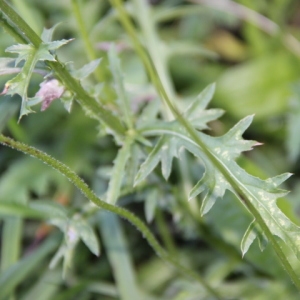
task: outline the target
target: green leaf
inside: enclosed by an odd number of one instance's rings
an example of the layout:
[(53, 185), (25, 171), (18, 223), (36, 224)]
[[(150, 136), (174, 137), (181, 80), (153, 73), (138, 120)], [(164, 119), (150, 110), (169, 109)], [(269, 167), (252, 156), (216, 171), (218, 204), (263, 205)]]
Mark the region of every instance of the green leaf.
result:
[(26, 204), (29, 198), (30, 191), (34, 191), (38, 196), (44, 195), (48, 190), (50, 181), (58, 182), (60, 180), (56, 173), (52, 169), (46, 168), (43, 165), (36, 161), (32, 161), (29, 157), (25, 157), (24, 159), (16, 161), (13, 165), (12, 163), (9, 168), (4, 175), (0, 178), (0, 201), (21, 203)]
[(145, 213), (147, 222), (150, 223), (153, 219), (155, 215), (155, 210), (157, 206), (159, 194), (157, 189), (153, 188), (147, 195), (145, 201)]
[(136, 127), (139, 129), (145, 127), (145, 125), (149, 125), (150, 124), (154, 121), (158, 114), (160, 109), (161, 104), (160, 103), (157, 99), (155, 99), (151, 101), (147, 103), (147, 104), (139, 115), (136, 123)]
[(102, 59), (101, 58), (92, 61), (88, 63), (78, 70), (72, 71), (71, 73), (73, 77), (79, 80), (81, 80), (87, 77), (97, 68), (100, 63)]
[[(287, 192), (278, 188), (279, 185), (292, 175), (288, 173), (284, 174), (266, 180), (262, 180), (249, 174), (243, 169), (236, 164), (235, 159), (241, 152), (251, 150), (253, 146), (260, 144), (254, 141), (246, 141), (242, 139), (242, 135), (252, 121), (253, 115), (243, 119), (237, 124), (227, 133), (220, 137), (212, 137), (200, 132), (197, 133), (207, 149), (213, 157), (209, 156), (192, 140), (184, 129), (180, 126), (167, 123), (163, 125), (160, 123), (149, 126), (142, 129), (144, 135), (151, 135), (161, 133), (170, 135), (174, 138), (179, 139), (178, 146), (185, 148), (201, 160), (205, 167), (206, 171), (201, 179), (191, 191), (189, 198), (195, 197), (199, 194), (204, 192), (204, 197), (201, 209), (202, 214), (207, 213), (216, 201), (217, 198), (223, 197), (226, 190), (229, 190), (236, 194), (236, 185), (247, 195), (247, 198), (261, 216), (273, 235), (280, 237), (293, 251), (300, 260), (300, 248), (299, 227), (292, 223), (277, 206), (276, 201), (279, 198), (284, 196)], [(142, 165), (137, 177), (137, 183), (152, 171), (158, 160), (157, 155), (158, 149), (155, 152), (151, 153), (151, 157), (145, 166)], [(235, 183), (235, 188), (230, 184), (216, 166), (216, 164), (220, 165)], [(162, 147), (160, 144), (158, 148)]]
[(12, 58), (2, 57), (0, 59), (0, 75), (5, 75), (7, 74), (14, 73), (16, 69), (16, 60)]
[[(38, 97), (30, 98), (28, 96), (28, 89), (31, 77), (36, 65), (38, 61), (56, 61), (52, 53), (48, 52), (55, 50), (69, 42), (71, 40), (60, 40), (62, 41), (46, 42), (40, 44), (39, 48), (35, 48), (33, 45), (29, 44), (28, 45), (20, 44), (14, 45), (6, 49), (7, 52), (14, 53), (18, 54), (15, 64), (18, 65), (23, 59), (25, 62), (20, 73), (6, 83), (3, 93), (10, 95), (18, 94), (21, 96), (22, 100), (20, 115), (19, 119), (24, 115), (26, 115), (33, 112), (30, 107), (42, 101), (42, 99)], [(49, 38), (50, 33), (45, 33), (43, 38)]]
[(29, 206), (37, 211), (41, 212), (42, 214), (46, 216), (50, 219), (54, 219), (58, 218), (59, 219), (68, 220), (68, 216), (66, 208), (60, 204), (56, 202), (44, 200), (36, 200), (31, 202)]
[[(44, 271), (42, 275), (39, 275), (39, 277), (36, 281), (32, 282), (32, 286), (28, 287), (27, 286), (26, 294), (19, 300), (30, 300), (34, 299), (45, 300), (50, 300), (56, 298), (56, 294), (57, 292), (60, 288), (61, 281), (61, 277), (60, 270), (51, 270), (47, 269), (49, 270)], [(53, 284), (49, 284), (50, 281)]]
[(109, 56), (110, 68), (114, 79), (115, 85), (116, 90), (118, 98), (118, 102), (120, 105), (121, 111), (124, 115), (126, 123), (128, 128), (133, 128), (133, 117), (131, 108), (127, 93), (126, 93), (123, 81), (123, 75), (121, 71), (121, 68), (119, 59), (117, 55), (116, 50), (114, 45), (112, 45), (108, 55)]
[(255, 239), (256, 238), (256, 234), (254, 230), (255, 224), (255, 220), (253, 220), (250, 224), (245, 233), (243, 237), (241, 242), (241, 246), (242, 256), (244, 256), (248, 251), (251, 245)]
[(103, 238), (105, 249), (111, 266), (113, 271), (113, 275), (117, 285), (119, 293), (121, 299), (127, 300), (140, 299), (145, 299), (140, 293), (139, 288), (136, 282), (136, 277), (134, 268), (132, 264), (130, 252), (128, 250), (127, 245), (120, 221), (116, 215), (109, 212), (103, 211), (98, 212), (99, 226), (100, 230)]
[(24, 218), (28, 218), (45, 219), (46, 215), (43, 214), (37, 210), (31, 208), (25, 205), (14, 203), (8, 203), (0, 201), (0, 218), (3, 216), (19, 216)]
[(140, 168), (136, 176), (134, 185), (138, 184), (142, 181), (149, 175), (158, 164), (161, 160), (162, 169), (162, 173), (165, 179), (167, 180), (170, 174), (172, 165), (172, 161), (174, 156), (178, 157), (176, 139), (172, 137), (168, 136), (162, 136), (159, 140), (156, 145)]
[[(178, 157), (180, 146), (181, 148), (181, 141), (174, 137), (166, 136), (162, 136), (159, 140), (154, 148), (151, 152), (146, 160), (142, 165), (137, 175), (136, 174), (135, 185), (136, 185), (146, 178), (153, 170), (160, 161), (162, 166), (162, 173), (165, 179), (167, 180), (170, 174), (172, 167), (172, 162), (174, 157)], [(191, 123), (195, 128), (199, 130), (208, 128), (207, 123), (216, 119), (223, 114), (223, 110), (211, 109), (205, 110), (214, 93), (215, 85), (213, 84), (204, 89), (199, 95), (194, 102), (189, 105), (184, 114), (184, 115)], [(157, 107), (155, 103), (147, 105), (145, 113), (141, 118), (144, 122), (140, 122), (141, 126), (139, 130), (144, 133), (146, 131), (156, 133), (162, 134), (170, 131), (178, 133), (182, 136), (188, 134), (177, 121), (165, 122), (157, 120), (153, 124), (153, 119), (151, 119), (157, 115)], [(147, 117), (148, 108), (152, 114), (152, 118)]]
[(267, 243), (267, 239), (257, 227), (257, 223), (253, 220), (248, 227), (242, 239), (241, 243), (241, 247), (242, 255), (244, 256), (248, 251), (251, 245), (254, 241), (257, 237), (260, 250), (263, 251), (265, 248)]
[(100, 249), (97, 237), (93, 230), (86, 220), (84, 220), (79, 214), (75, 214), (72, 219), (66, 220), (59, 218), (54, 219), (50, 220), (52, 224), (60, 228), (64, 234), (65, 238), (63, 242), (60, 247), (52, 258), (49, 266), (51, 269), (55, 267), (62, 258), (63, 260), (63, 277), (65, 278), (67, 273), (67, 269), (71, 266), (75, 249), (80, 239), (84, 242), (85, 245), (89, 248), (91, 252), (98, 256), (100, 252)]
[(41, 38), (44, 43), (47, 43), (52, 41), (52, 37), (55, 29), (56, 29), (59, 24), (57, 24), (52, 27), (48, 29), (46, 28), (44, 28), (42, 34), (41, 33)]
[(134, 185), (134, 180), (140, 166), (140, 162), (143, 155), (142, 151), (137, 143), (133, 143), (135, 144), (132, 144), (130, 156), (128, 160), (128, 163), (126, 167), (126, 178), (125, 176), (126, 183), (125, 181), (126, 186), (131, 189)]
[(215, 91), (215, 84), (212, 84), (207, 87), (197, 96), (195, 101), (193, 101), (185, 111), (184, 115), (196, 129), (201, 130), (209, 128), (206, 124), (207, 123), (220, 117), (224, 112), (220, 109), (215, 109), (205, 110), (208, 104), (211, 100)]
[(15, 61), (15, 66), (16, 66), (23, 60), (27, 60), (28, 58), (35, 50), (34, 46), (30, 44), (15, 44), (17, 45), (13, 45), (7, 48), (6, 51), (7, 52), (18, 54), (18, 56), (16, 60)]
[(206, 169), (203, 176), (198, 183), (194, 186), (189, 195), (189, 200), (204, 192), (202, 203), (200, 210), (201, 216), (207, 213), (215, 203), (218, 198), (222, 198), (224, 196), (226, 189), (230, 189), (230, 185), (226, 181), (223, 175), (212, 167), (210, 164), (205, 164)]
[(122, 147), (119, 151), (115, 160), (114, 161), (114, 165), (111, 176), (107, 193), (106, 201), (111, 204), (115, 204), (119, 197), (122, 183), (123, 179), (125, 175), (125, 168), (128, 160), (130, 156), (132, 143), (133, 141), (131, 137), (128, 137), (125, 141), (123, 146)]
[(58, 244), (58, 240), (54, 237), (50, 237), (38, 247), (35, 251), (28, 255), (24, 257), (4, 272), (1, 272), (0, 277), (0, 288), (1, 292), (0, 295), (0, 299), (7, 299), (7, 296), (13, 291), (15, 287), (27, 278), (29, 278), (33, 272), (36, 272), (40, 266), (41, 262), (56, 248)]
[(81, 239), (90, 250), (93, 253), (97, 256), (101, 255), (100, 254), (100, 249), (98, 240), (96, 235), (93, 229), (85, 219), (79, 218), (75, 216), (73, 220), (72, 224), (77, 231)]
[[(250, 150), (255, 143), (254, 141), (244, 141), (241, 137), (242, 134), (249, 125), (252, 118), (251, 116), (242, 120), (232, 129), (228, 133), (221, 137), (211, 137), (199, 132), (199, 137), (204, 141), (207, 147), (218, 161), (228, 172), (236, 184), (240, 186), (247, 195), (252, 204), (259, 213), (273, 234), (281, 238), (294, 252), (299, 259), (300, 257), (300, 248), (299, 227), (289, 220), (278, 207), (276, 203), (277, 199), (284, 196), (287, 192), (278, 188), (281, 183), (292, 175), (287, 173), (266, 180), (262, 180), (247, 173), (245, 170), (238, 166), (234, 160), (242, 151)], [(189, 143), (185, 140), (185, 145), (190, 151), (201, 159), (205, 165), (206, 169), (204, 177), (192, 191), (194, 196), (198, 193), (205, 191), (205, 196), (203, 213), (208, 212), (212, 205), (217, 200), (215, 199), (222, 196), (227, 188), (235, 194), (235, 189), (229, 184), (225, 178), (215, 167), (201, 150), (200, 148)], [(201, 187), (202, 180), (205, 186)]]

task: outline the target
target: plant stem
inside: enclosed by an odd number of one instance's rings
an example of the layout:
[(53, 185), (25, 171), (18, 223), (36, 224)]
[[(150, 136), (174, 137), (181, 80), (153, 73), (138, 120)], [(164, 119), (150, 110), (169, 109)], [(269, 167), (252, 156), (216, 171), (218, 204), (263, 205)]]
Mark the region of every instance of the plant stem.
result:
[(0, 12), (0, 26), (5, 29), (6, 32), (10, 35), (18, 42), (24, 44), (28, 42), (19, 32), (17, 33), (16, 34), (16, 29), (10, 24), (4, 16), (1, 10)]
[(245, 204), (254, 217), (268, 239), (269, 240), (283, 267), (287, 272), (296, 287), (300, 290), (300, 280), (290, 264), (277, 241), (264, 221), (258, 210), (252, 205), (248, 191), (243, 189), (237, 177), (232, 177), (226, 167), (209, 149), (199, 136), (197, 132), (193, 127), (181, 114), (175, 105), (170, 99), (160, 79), (153, 63), (147, 52), (140, 43), (133, 25), (127, 14), (127, 13), (122, 4), (121, 0), (111, 0), (112, 5), (119, 12), (119, 18), (131, 39), (136, 50), (143, 62), (152, 82), (161, 96), (162, 99), (169, 108), (177, 120), (187, 131), (187, 132), (194, 141), (201, 149), (211, 162), (221, 173), (223, 175), (239, 197), (238, 198), (241, 202)]
[[(167, 53), (162, 41), (159, 38), (155, 27), (156, 25), (153, 20), (149, 6), (145, 1), (137, 0), (133, 0), (135, 11), (140, 12), (137, 14), (135, 14), (137, 18), (143, 34), (142, 35), (145, 40), (146, 47), (148, 51), (161, 82), (164, 87), (169, 98), (174, 100), (176, 96), (174, 90), (173, 84), (169, 76), (168, 71)], [(172, 114), (170, 110), (167, 105), (165, 112), (164, 110), (166, 120), (170, 120), (172, 118)]]
[(67, 178), (81, 191), (83, 195), (97, 206), (103, 209), (118, 215), (133, 224), (142, 234), (159, 257), (160, 257), (166, 262), (177, 268), (181, 273), (197, 281), (206, 288), (207, 291), (218, 299), (221, 299), (217, 292), (201, 277), (195, 272), (181, 265), (176, 258), (167, 253), (163, 247), (159, 243), (147, 226), (142, 220), (132, 213), (124, 208), (112, 205), (100, 199), (87, 185), (77, 174), (64, 164), (45, 153), (35, 148), (19, 142), (7, 137), (0, 135), (0, 143), (34, 157), (40, 160), (51, 167), (56, 170)]
[[(114, 116), (111, 112), (103, 107), (92, 97), (84, 90), (79, 81), (73, 78), (62, 63), (58, 61), (53, 62), (48, 61), (47, 63), (50, 67), (56, 74), (62, 82), (67, 88), (69, 90), (74, 93), (78, 102), (91, 117), (98, 119), (105, 123), (108, 127), (116, 133), (120, 135), (124, 135), (126, 129), (118, 118)], [(2, 12), (8, 19), (12, 23), (10, 27), (8, 27), (8, 23), (2, 23), (2, 26), (9, 30), (14, 32), (14, 36), (19, 36), (18, 40), (24, 42), (25, 40), (29, 42), (38, 48), (42, 42), (40, 38), (27, 24), (5, 1), (1, 0), (0, 3), (0, 8)]]
[[(81, 37), (82, 38), (85, 49), (86, 52), (89, 59), (90, 60), (94, 60), (98, 58), (94, 48), (89, 38), (89, 35), (82, 16), (81, 12), (82, 8), (80, 7), (79, 0), (73, 0), (71, 1), (72, 7), (72, 9), (76, 19)], [(96, 79), (100, 82), (103, 81), (104, 77), (99, 67), (97, 67), (95, 71), (95, 75)]]

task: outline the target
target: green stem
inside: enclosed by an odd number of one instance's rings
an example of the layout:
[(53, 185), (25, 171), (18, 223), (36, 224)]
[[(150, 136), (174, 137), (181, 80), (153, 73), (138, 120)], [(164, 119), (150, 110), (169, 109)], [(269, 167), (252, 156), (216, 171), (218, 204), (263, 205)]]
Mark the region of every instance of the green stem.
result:
[[(145, 46), (147, 49), (161, 82), (164, 87), (169, 98), (175, 100), (175, 96), (176, 97), (173, 85), (168, 73), (167, 55), (168, 55), (162, 41), (158, 37), (156, 29), (156, 25), (153, 19), (149, 5), (145, 1), (137, 0), (133, 0), (135, 11), (138, 11), (139, 13), (134, 15), (138, 18), (137, 19), (142, 31), (142, 35), (145, 40)], [(166, 114), (165, 119), (170, 120), (172, 116), (171, 112), (167, 106), (164, 112)]]
[[(84, 44), (85, 50), (89, 59), (90, 60), (94, 60), (98, 58), (95, 50), (89, 38), (89, 35), (82, 16), (81, 12), (82, 8), (80, 7), (79, 0), (73, 0), (71, 1), (72, 5), (72, 9), (76, 19), (78, 26), (80, 34)], [(101, 68), (96, 68), (95, 72), (95, 76), (97, 80), (101, 82), (102, 81), (104, 80), (104, 77), (100, 69)]]
[[(79, 81), (73, 78), (62, 63), (58, 61), (52, 62), (48, 61), (47, 63), (50, 67), (56, 74), (65, 86), (76, 95), (76, 98), (79, 103), (90, 116), (94, 118), (99, 119), (107, 125), (111, 129), (115, 132), (120, 135), (124, 135), (125, 131), (125, 128), (119, 119), (115, 116), (108, 110), (104, 108), (92, 97), (84, 90)], [(1, 0), (0, 3), (0, 8), (2, 12), (7, 18), (10, 22), (12, 26), (8, 28), (14, 31), (14, 36), (16, 35), (20, 36), (19, 41), (22, 39), (22, 41), (26, 40), (38, 48), (42, 42), (40, 38), (27, 24), (5, 1)], [(1, 23), (7, 29), (6, 23)]]
[(270, 242), (282, 265), (296, 286), (300, 291), (300, 280), (290, 264), (281, 248), (260, 214), (252, 204), (248, 192), (242, 188), (237, 178), (233, 177), (222, 163), (209, 149), (199, 136), (193, 127), (181, 114), (175, 105), (171, 101), (160, 79), (153, 63), (147, 52), (140, 43), (134, 27), (125, 10), (120, 0), (111, 0), (113, 7), (118, 11), (120, 20), (133, 42), (134, 47), (142, 60), (146, 69), (148, 72), (151, 80), (163, 100), (169, 108), (177, 120), (187, 131), (190, 136), (201, 149), (211, 162), (221, 173), (232, 187), (237, 194), (240, 201), (245, 204), (254, 217), (266, 236)]
[(100, 199), (87, 185), (77, 174), (68, 167), (49, 155), (35, 148), (19, 142), (7, 137), (0, 135), (0, 143), (34, 157), (40, 160), (51, 167), (56, 170), (67, 178), (81, 191), (84, 196), (100, 208), (116, 214), (125, 219), (135, 226), (142, 234), (159, 257), (160, 257), (166, 262), (174, 266), (183, 274), (197, 281), (202, 285), (214, 296), (218, 299), (220, 299), (220, 297), (216, 291), (201, 277), (195, 272), (181, 265), (176, 258), (167, 253), (163, 247), (162, 247), (144, 222), (131, 212), (121, 207), (112, 205)]
[(19, 32), (17, 34), (16, 30), (8, 21), (4, 16), (1, 10), (0, 13), (0, 26), (19, 43), (20, 43), (24, 44), (28, 42)]

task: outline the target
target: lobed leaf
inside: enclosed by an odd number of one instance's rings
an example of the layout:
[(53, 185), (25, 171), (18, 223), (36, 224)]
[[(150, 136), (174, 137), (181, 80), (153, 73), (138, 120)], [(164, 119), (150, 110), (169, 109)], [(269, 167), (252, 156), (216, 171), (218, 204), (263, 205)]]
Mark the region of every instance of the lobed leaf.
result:
[[(165, 134), (160, 139), (146, 160), (142, 165), (136, 177), (136, 185), (149, 175), (162, 158), (163, 148), (169, 145), (170, 140), (173, 140), (174, 149), (173, 153), (178, 153), (179, 149), (183, 147), (200, 159), (205, 168), (205, 173), (191, 191), (189, 195), (189, 199), (193, 198), (202, 193), (203, 197), (201, 208), (201, 214), (207, 214), (218, 198), (223, 198), (226, 190), (229, 190), (238, 196), (244, 204), (239, 195), (241, 191), (252, 204), (270, 230), (272, 234), (279, 237), (292, 249), (296, 256), (300, 259), (300, 242), (299, 227), (290, 221), (278, 207), (276, 203), (277, 199), (284, 196), (287, 192), (277, 187), (292, 174), (286, 173), (266, 180), (262, 180), (249, 174), (234, 161), (242, 152), (250, 150), (259, 143), (249, 140), (244, 140), (242, 136), (253, 120), (253, 116), (248, 116), (240, 121), (230, 130), (222, 136), (218, 137), (209, 136), (201, 132), (197, 133), (200, 139), (204, 144), (205, 150), (198, 146), (183, 127), (175, 121), (171, 122), (166, 122), (158, 121), (154, 124), (148, 124), (139, 131), (146, 136), (156, 134)], [(186, 110), (185, 117), (195, 124), (197, 124), (196, 128), (205, 128), (206, 124), (204, 116), (207, 111), (202, 111), (206, 106), (212, 95), (214, 86), (210, 86), (200, 94), (197, 100)], [(253, 231), (250, 227), (246, 232), (241, 246), (243, 255), (245, 254), (256, 237), (259, 238), (260, 247), (263, 248), (265, 239), (262, 235), (259, 230)], [(170, 170), (170, 164), (171, 158), (166, 154), (164, 157), (166, 170)], [(200, 109), (199, 118), (201, 121), (196, 118), (197, 114), (193, 112), (199, 108)], [(166, 176), (168, 172), (164, 171)], [(229, 182), (226, 178), (230, 178)]]
[(154, 169), (158, 164), (161, 161), (163, 177), (167, 180), (170, 174), (172, 165), (172, 161), (174, 156), (178, 157), (177, 139), (169, 136), (162, 136), (159, 140), (156, 145), (140, 168), (136, 176), (134, 185), (138, 184), (146, 178)]
[[(52, 42), (48, 41), (40, 44), (39, 48), (35, 48), (32, 44), (19, 44), (11, 46), (6, 49), (7, 52), (18, 54), (18, 56), (15, 62), (16, 67), (21, 61), (25, 60), (24, 66), (19, 74), (7, 82), (3, 91), (2, 94), (6, 94), (11, 95), (18, 94), (21, 96), (22, 100), (20, 115), (19, 119), (24, 115), (26, 115), (33, 112), (30, 107), (42, 101), (42, 98), (38, 97), (29, 98), (27, 94), (28, 88), (32, 74), (38, 61), (56, 61), (53, 53), (52, 52), (57, 49), (71, 41), (69, 40), (61, 40)], [(52, 36), (52, 32), (45, 30), (42, 35), (44, 40), (48, 40)]]

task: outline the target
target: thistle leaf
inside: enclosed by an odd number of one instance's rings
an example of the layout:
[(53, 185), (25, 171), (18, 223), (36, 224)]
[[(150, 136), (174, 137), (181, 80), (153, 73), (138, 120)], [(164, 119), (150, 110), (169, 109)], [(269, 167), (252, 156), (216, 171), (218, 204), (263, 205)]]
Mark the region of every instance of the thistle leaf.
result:
[[(266, 180), (262, 180), (249, 174), (234, 161), (242, 152), (251, 150), (255, 146), (260, 144), (256, 142), (244, 140), (242, 136), (253, 120), (253, 116), (248, 116), (240, 121), (230, 130), (222, 136), (216, 137), (209, 136), (201, 132), (196, 133), (203, 144), (203, 149), (193, 140), (187, 132), (177, 121), (169, 122), (164, 122), (157, 120), (155, 124), (147, 124), (139, 130), (146, 136), (156, 134), (164, 134), (141, 167), (136, 177), (135, 185), (149, 175), (161, 159), (163, 147), (172, 139), (176, 150), (172, 153), (178, 153), (178, 150), (183, 147), (200, 159), (205, 168), (205, 172), (203, 176), (190, 192), (189, 199), (193, 198), (202, 193), (203, 195), (203, 200), (201, 208), (201, 214), (207, 214), (218, 198), (223, 198), (226, 190), (233, 192), (244, 203), (240, 196), (241, 192), (253, 206), (270, 230), (272, 234), (279, 237), (292, 249), (296, 256), (300, 259), (300, 228), (291, 221), (278, 207), (276, 203), (277, 199), (284, 196), (287, 192), (277, 187), (292, 175), (287, 173)], [(201, 110), (206, 107), (213, 92), (213, 86), (209, 86), (186, 111), (184, 115), (191, 123), (196, 122), (195, 128), (206, 128), (206, 122), (209, 110)], [(263, 249), (266, 239), (259, 229), (254, 232), (251, 225), (246, 232), (242, 244), (242, 252), (244, 256), (254, 239), (258, 236), (261, 249)], [(170, 160), (165, 155), (165, 160), (166, 170), (169, 170)], [(200, 109), (195, 115), (193, 111)], [(197, 120), (197, 115), (203, 116)], [(165, 175), (169, 174), (165, 170)]]
[(159, 140), (156, 145), (140, 168), (136, 176), (134, 185), (138, 184), (146, 178), (153, 170), (158, 164), (161, 161), (163, 177), (167, 180), (170, 174), (171, 170), (173, 157), (178, 157), (177, 139), (169, 136), (162, 136)]
[[(243, 151), (249, 150), (256, 143), (252, 141), (245, 141), (240, 138), (242, 134), (249, 124), (252, 117), (247, 117), (239, 122), (235, 127), (222, 137), (211, 137), (199, 132), (199, 137), (205, 142), (206, 146), (214, 156), (217, 161), (225, 168), (230, 176), (234, 181), (244, 192), (251, 203), (260, 214), (266, 224), (269, 228), (273, 235), (280, 237), (294, 252), (297, 257), (300, 258), (300, 246), (299, 227), (292, 223), (277, 206), (276, 201), (279, 198), (285, 196), (287, 192), (278, 188), (279, 185), (291, 176), (290, 172), (266, 180), (262, 180), (249, 174), (233, 160)], [(236, 194), (235, 190), (218, 170), (214, 166), (207, 156), (203, 153), (201, 149), (185, 138), (184, 143), (187, 149), (202, 160), (205, 164), (206, 170), (204, 177), (193, 189), (190, 197), (197, 195), (201, 192), (205, 191), (204, 206), (205, 209), (202, 208), (202, 213), (208, 212), (217, 197), (221, 197), (227, 189)], [(243, 245), (243, 252), (248, 248)], [(200, 186), (202, 182), (205, 186)]]
[(7, 48), (6, 47), (6, 52), (14, 53), (18, 54), (18, 56), (15, 62), (15, 66), (17, 66), (22, 60), (26, 60), (31, 54), (35, 52), (35, 49), (33, 45), (29, 44), (15, 44), (17, 45), (13, 45)]
[(189, 199), (191, 199), (204, 192), (202, 203), (200, 210), (201, 215), (206, 214), (211, 208), (214, 204), (218, 198), (222, 198), (224, 196), (226, 189), (230, 189), (230, 185), (226, 181), (224, 177), (221, 173), (216, 170), (210, 169), (212, 165), (206, 164), (206, 171), (201, 179), (190, 192)]
[(211, 100), (215, 91), (215, 84), (212, 84), (207, 87), (197, 96), (195, 100), (185, 111), (184, 115), (196, 129), (201, 130), (208, 128), (207, 123), (220, 117), (224, 112), (223, 110), (219, 109), (212, 109), (206, 110), (207, 105)]

